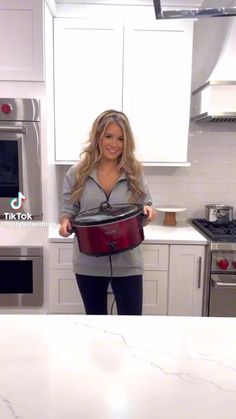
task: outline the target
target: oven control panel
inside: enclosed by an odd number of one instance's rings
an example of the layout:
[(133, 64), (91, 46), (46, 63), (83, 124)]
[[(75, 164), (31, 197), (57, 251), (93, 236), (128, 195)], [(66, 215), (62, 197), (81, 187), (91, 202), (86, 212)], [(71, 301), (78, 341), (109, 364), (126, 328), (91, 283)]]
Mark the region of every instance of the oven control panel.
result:
[(212, 255), (211, 267), (211, 271), (222, 272), (236, 272), (236, 253), (234, 252), (222, 252), (218, 251), (220, 252), (214, 252)]

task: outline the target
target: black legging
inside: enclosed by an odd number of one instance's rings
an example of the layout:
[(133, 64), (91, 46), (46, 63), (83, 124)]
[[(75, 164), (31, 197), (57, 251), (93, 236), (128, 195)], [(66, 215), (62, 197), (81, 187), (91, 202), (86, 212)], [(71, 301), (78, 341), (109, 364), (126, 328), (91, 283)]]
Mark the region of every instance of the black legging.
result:
[(129, 276), (123, 277), (113, 277), (112, 279), (108, 277), (101, 277), (82, 275), (76, 274), (76, 279), (85, 308), (86, 314), (91, 315), (104, 315), (108, 314), (107, 307), (107, 293), (109, 282), (111, 282), (111, 286), (116, 300), (117, 312), (120, 315), (142, 315), (142, 275)]

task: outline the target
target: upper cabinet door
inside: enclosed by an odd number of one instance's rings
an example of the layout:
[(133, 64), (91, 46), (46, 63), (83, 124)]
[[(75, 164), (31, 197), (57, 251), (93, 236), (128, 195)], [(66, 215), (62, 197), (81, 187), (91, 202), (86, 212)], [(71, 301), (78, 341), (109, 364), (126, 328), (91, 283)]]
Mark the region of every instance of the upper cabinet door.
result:
[(159, 21), (154, 24), (130, 26), (125, 27), (124, 50), (124, 96), (123, 109), (130, 118), (136, 141), (137, 157), (146, 164), (165, 163), (187, 163), (187, 157), (191, 83), (192, 49), (192, 40), (193, 22), (167, 22)]
[(77, 19), (61, 19), (55, 20), (55, 97), (56, 161), (78, 161), (81, 148), (88, 137), (89, 131), (94, 120), (100, 113), (108, 109), (122, 110), (122, 82), (123, 52), (123, 26), (115, 27), (110, 23), (95, 22)]
[(23, 81), (44, 81), (43, 56), (43, 10), (44, 2), (41, 0), (0, 0), (0, 38), (1, 42), (0, 49), (0, 80)]

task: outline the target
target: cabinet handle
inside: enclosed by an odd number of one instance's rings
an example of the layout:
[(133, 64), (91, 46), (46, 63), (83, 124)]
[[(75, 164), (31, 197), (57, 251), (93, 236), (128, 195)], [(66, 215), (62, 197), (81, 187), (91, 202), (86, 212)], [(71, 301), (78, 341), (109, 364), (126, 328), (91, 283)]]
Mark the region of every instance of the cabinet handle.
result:
[(201, 273), (202, 261), (202, 257), (199, 257), (198, 270), (198, 277), (197, 286), (200, 290), (201, 286)]
[(0, 126), (0, 132), (7, 133), (19, 133), (26, 134), (26, 128), (23, 126)]
[(222, 281), (212, 278), (212, 287), (216, 289), (227, 289), (236, 290), (236, 283), (234, 278), (232, 282), (226, 282)]

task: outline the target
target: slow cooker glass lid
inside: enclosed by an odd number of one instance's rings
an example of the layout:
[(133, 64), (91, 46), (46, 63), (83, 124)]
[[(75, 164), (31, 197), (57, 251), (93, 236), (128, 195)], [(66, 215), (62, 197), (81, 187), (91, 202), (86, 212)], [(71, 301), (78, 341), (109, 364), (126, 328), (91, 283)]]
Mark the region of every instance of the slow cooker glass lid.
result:
[(135, 215), (140, 211), (140, 207), (135, 204), (119, 204), (115, 205), (111, 205), (100, 207), (83, 212), (79, 214), (74, 220), (75, 224), (80, 225), (90, 225), (106, 223), (113, 222), (128, 218)]

